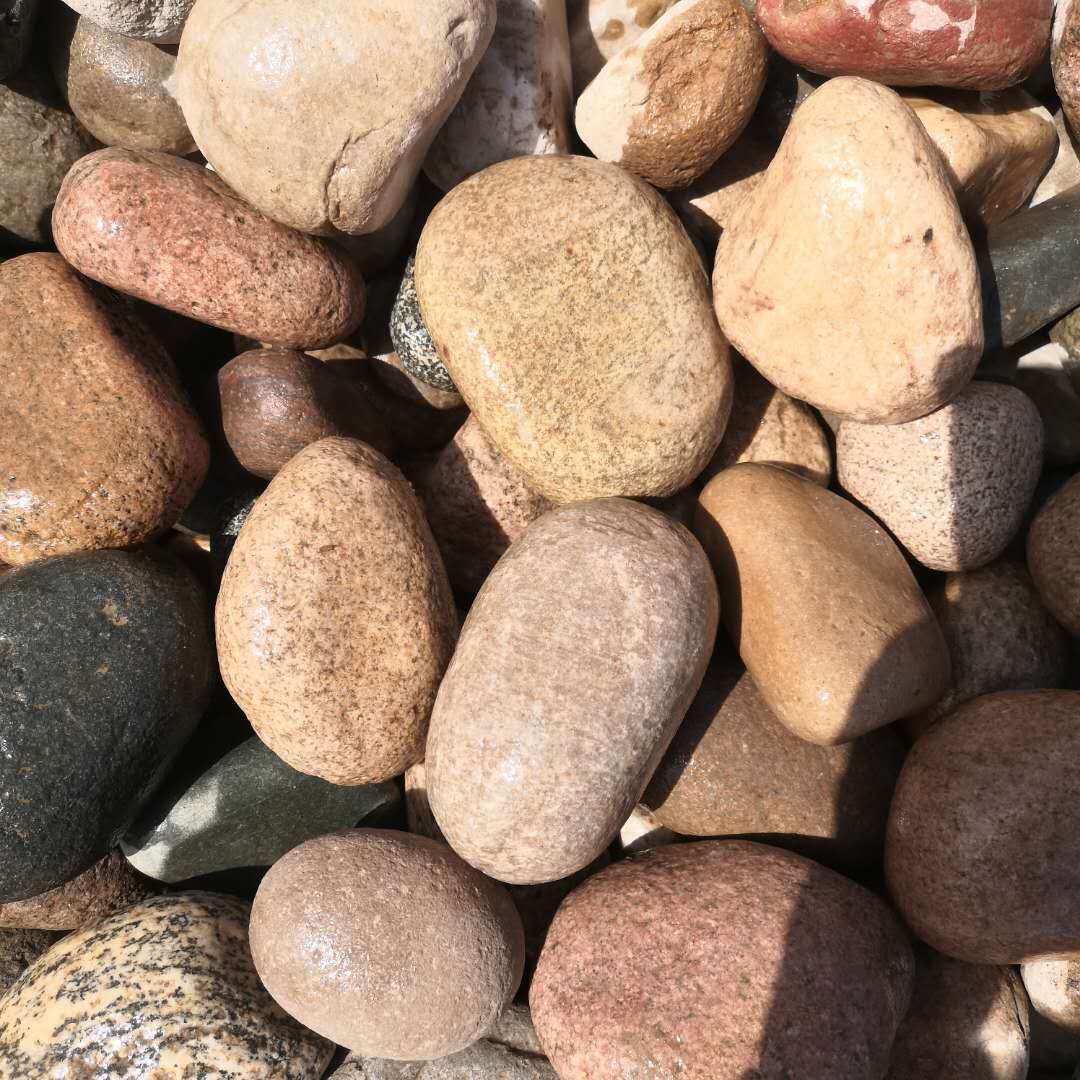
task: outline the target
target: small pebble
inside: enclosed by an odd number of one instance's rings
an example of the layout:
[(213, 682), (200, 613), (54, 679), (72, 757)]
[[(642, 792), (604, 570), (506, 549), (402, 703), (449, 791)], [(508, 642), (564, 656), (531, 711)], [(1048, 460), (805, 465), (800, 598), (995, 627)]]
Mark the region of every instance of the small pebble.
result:
[(647, 4), (636, 0), (568, 0), (567, 7), (574, 92), (579, 97), (609, 59), (635, 42), (671, 7), (675, 0), (651, 0)]
[(1074, 959), (1029, 962), (1022, 965), (1021, 970), (1024, 985), (1029, 996), (1032, 1009), (1058, 1028), (1080, 1038), (1080, 964)]
[(424, 322), (417, 299), (415, 284), (414, 257), (409, 257), (391, 313), (389, 328), (394, 348), (403, 369), (415, 378), (442, 391), (456, 393), (456, 387), (441, 359)]

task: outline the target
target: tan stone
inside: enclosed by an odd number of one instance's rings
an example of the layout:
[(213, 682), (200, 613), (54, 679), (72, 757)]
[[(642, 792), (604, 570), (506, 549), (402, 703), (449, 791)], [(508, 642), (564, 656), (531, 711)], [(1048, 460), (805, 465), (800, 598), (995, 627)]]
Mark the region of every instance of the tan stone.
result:
[(909, 108), (888, 88), (856, 78), (838, 78), (826, 83), (799, 108), (765, 178), (720, 237), (713, 278), (714, 298), (720, 323), (733, 345), (772, 383), (792, 396), (851, 419), (875, 423), (900, 423), (920, 417), (952, 399), (972, 376), (983, 347), (981, 300), (974, 252), (939, 153)]
[(717, 475), (699, 497), (695, 528), (717, 572), (725, 625), (764, 700), (784, 725), (801, 738), (824, 745), (842, 743), (928, 707), (945, 691), (948, 679), (948, 658), (941, 631), (900, 550), (874, 520), (846, 500), (785, 469), (759, 464), (740, 464)]
[(1080, 960), (1050, 960), (1023, 964), (1021, 970), (1022, 978), (1034, 1010), (1057, 1027), (1080, 1037)]
[(1080, 158), (1077, 153), (1074, 137), (1068, 126), (1063, 110), (1059, 108), (1053, 118), (1058, 138), (1058, 148), (1052, 166), (1039, 183), (1030, 201), (1030, 206), (1036, 206), (1070, 188), (1080, 184)]
[(1073, 635), (1080, 635), (1080, 545), (1076, 544), (1080, 531), (1080, 474), (1073, 476), (1040, 510), (1027, 535), (1027, 563), (1033, 581), (1043, 602), (1052, 615)]
[(196, 0), (63, 0), (66, 5), (111, 32), (163, 44), (175, 44), (180, 40), (186, 19)]
[(676, 0), (568, 0), (567, 8), (574, 91), (575, 96), (579, 96), (608, 60), (642, 36), (672, 5)]

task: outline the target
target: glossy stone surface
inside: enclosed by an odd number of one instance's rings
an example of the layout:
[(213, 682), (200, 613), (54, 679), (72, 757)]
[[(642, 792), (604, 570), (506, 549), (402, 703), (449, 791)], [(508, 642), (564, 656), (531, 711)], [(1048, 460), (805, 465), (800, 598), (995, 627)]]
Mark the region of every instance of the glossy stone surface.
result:
[(0, 0), (0, 80), (6, 79), (21, 67), (31, 43), (40, 0)]
[(67, 5), (97, 24), (114, 33), (164, 44), (175, 44), (179, 41), (187, 18), (196, 0), (63, 0)]
[(1027, 562), (1030, 573), (1043, 603), (1054, 617), (1073, 635), (1080, 635), (1080, 554), (1076, 542), (1077, 530), (1080, 526), (1080, 476), (1074, 476), (1042, 507), (1029, 530), (1027, 542)]

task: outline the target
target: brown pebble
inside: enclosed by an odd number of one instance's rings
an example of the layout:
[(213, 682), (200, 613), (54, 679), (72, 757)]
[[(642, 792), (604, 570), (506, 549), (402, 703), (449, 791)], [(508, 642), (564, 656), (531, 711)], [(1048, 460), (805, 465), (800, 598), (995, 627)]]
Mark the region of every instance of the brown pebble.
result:
[(1076, 543), (1080, 530), (1080, 474), (1072, 477), (1040, 510), (1029, 531), (1027, 542), (1027, 563), (1033, 580), (1043, 602), (1052, 615), (1073, 635), (1080, 635), (1080, 546)]
[(54, 944), (63, 935), (55, 931), (31, 929), (0, 929), (0, 999), (4, 996), (30, 966)]

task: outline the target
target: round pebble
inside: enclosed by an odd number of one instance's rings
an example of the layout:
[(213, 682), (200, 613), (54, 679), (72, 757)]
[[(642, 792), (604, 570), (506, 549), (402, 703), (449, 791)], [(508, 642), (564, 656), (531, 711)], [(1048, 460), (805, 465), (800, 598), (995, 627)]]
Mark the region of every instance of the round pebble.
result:
[(1080, 476), (1073, 476), (1040, 510), (1029, 531), (1027, 542), (1027, 563), (1033, 580), (1043, 602), (1052, 615), (1073, 635), (1080, 635), (1080, 550), (1076, 543), (1080, 521)]
[(417, 379), (445, 392), (456, 392), (456, 387), (440, 358), (422, 317), (417, 299), (415, 285), (414, 258), (410, 256), (391, 312), (389, 328), (394, 348), (404, 370)]

